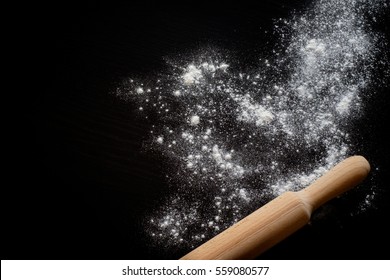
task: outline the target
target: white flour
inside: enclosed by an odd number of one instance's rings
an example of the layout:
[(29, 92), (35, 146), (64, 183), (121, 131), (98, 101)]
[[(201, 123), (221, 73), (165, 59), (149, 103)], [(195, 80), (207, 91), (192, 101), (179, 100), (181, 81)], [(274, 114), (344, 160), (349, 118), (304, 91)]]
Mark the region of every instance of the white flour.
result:
[(190, 120), (190, 124), (193, 126), (195, 126), (199, 124), (200, 123), (200, 119), (199, 116), (194, 115), (196, 116), (191, 116)]
[(183, 83), (186, 85), (191, 85), (197, 83), (199, 83), (201, 78), (202, 78), (202, 71), (193, 65), (189, 65), (186, 70), (186, 72), (182, 75)]
[(256, 126), (268, 125), (274, 118), (274, 116), (271, 112), (261, 105), (255, 102), (251, 99), (250, 95), (245, 95), (243, 96), (237, 96), (234, 98), (237, 102), (241, 108), (241, 111), (237, 118), (237, 120), (249, 123), (255, 123)]
[[(361, 93), (370, 82), (370, 74), (375, 55), (377, 36), (366, 31), (362, 15), (364, 9), (378, 10), (382, 1), (331, 0), (327, 1), (318, 0), (308, 11), (283, 21), (284, 28), (275, 29), (279, 35), (290, 40), (283, 45), (284, 55), (275, 57), (273, 62), (263, 59), (257, 69), (248, 69), (248, 73), (241, 72), (229, 66), (229, 59), (220, 55), (201, 51), (196, 61), (204, 61), (196, 64), (192, 61), (174, 60), (173, 74), (162, 76), (156, 81), (148, 80), (148, 85), (153, 84), (150, 90), (145, 90), (140, 83), (131, 81), (118, 88), (117, 95), (136, 102), (144, 109), (139, 111), (147, 118), (147, 110), (156, 113), (158, 118), (151, 132), (151, 149), (157, 150), (168, 159), (172, 166), (167, 166), (167, 182), (176, 189), (148, 220), (146, 230), (160, 246), (170, 249), (180, 246), (191, 248), (210, 238), (277, 195), (289, 190), (298, 190), (308, 185), (344, 158), (355, 153), (347, 128), (350, 120), (356, 118), (361, 112)], [(373, 200), (374, 192), (365, 198), (365, 206)], [(278, 74), (282, 68), (287, 74)]]

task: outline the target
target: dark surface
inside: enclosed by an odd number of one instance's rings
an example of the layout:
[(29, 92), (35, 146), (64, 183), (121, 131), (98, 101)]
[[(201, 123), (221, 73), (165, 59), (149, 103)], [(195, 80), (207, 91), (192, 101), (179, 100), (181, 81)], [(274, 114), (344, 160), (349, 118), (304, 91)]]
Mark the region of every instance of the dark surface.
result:
[[(92, 3), (74, 5), (36, 6), (31, 20), (23, 24), (29, 34), (22, 39), (28, 47), (28, 67), (20, 82), (30, 89), (21, 96), (29, 108), (16, 129), (20, 135), (22, 153), (11, 164), (15, 170), (12, 181), (6, 183), (8, 191), (3, 196), (5, 236), (1, 251), (1, 259), (139, 259), (178, 258), (178, 254), (166, 255), (148, 245), (142, 234), (142, 216), (156, 205), (156, 201), (163, 195), (161, 163), (145, 153), (140, 153), (142, 142), (147, 136), (148, 125), (135, 119), (134, 107), (109, 94), (116, 82), (130, 74), (143, 75), (163, 69), (162, 57), (206, 45), (212, 45), (242, 51), (243, 59), (256, 50), (267, 47), (265, 43), (272, 44), (272, 36), (265, 35), (262, 30), (272, 30), (273, 19), (287, 16), (292, 9), (304, 6), (306, 1), (257, 1), (263, 4), (190, 5), (186, 2), (176, 5), (159, 5), (147, 2), (114, 4)], [(374, 207), (357, 216), (349, 216), (348, 200), (338, 200), (321, 210), (330, 214), (300, 231), (261, 256), (266, 259), (372, 259), (389, 258), (388, 252), (390, 232), (387, 228), (390, 202), (387, 175), (390, 169), (387, 129), (389, 117), (389, 88), (383, 87), (369, 103), (366, 117), (357, 123), (356, 140), (364, 154), (375, 167), (381, 167), (368, 182), (375, 185), (379, 194)], [(386, 21), (378, 24), (377, 29), (386, 32)], [(339, 217), (331, 217), (335, 212)]]

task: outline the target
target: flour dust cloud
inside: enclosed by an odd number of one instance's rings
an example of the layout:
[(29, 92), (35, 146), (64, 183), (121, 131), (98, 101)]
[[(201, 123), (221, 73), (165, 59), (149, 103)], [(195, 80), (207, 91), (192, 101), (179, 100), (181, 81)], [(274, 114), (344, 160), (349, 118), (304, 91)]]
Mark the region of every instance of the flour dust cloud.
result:
[[(350, 123), (363, 115), (362, 92), (373, 83), (373, 74), (381, 36), (371, 31), (364, 19), (387, 5), (385, 1), (341, 0), (318, 0), (305, 11), (295, 11), (288, 19), (279, 19), (275, 25), (275, 34), (280, 37), (280, 45), (270, 54), (258, 57), (258, 65), (246, 70), (236, 69), (226, 53), (220, 50), (201, 50), (187, 58), (170, 58), (167, 62), (167, 71), (141, 80), (126, 79), (115, 91), (120, 98), (137, 104), (140, 117), (147, 118), (153, 117), (153, 124), (150, 128), (149, 148), (161, 154), (166, 163), (166, 181), (171, 186), (169, 195), (163, 205), (156, 206), (155, 213), (145, 218), (145, 230), (155, 244), (168, 250), (174, 248), (193, 248), (209, 239), (273, 198), (284, 192), (304, 188), (341, 160), (355, 153), (355, 148), (350, 138)], [(374, 199), (372, 191), (362, 203), (366, 206)]]

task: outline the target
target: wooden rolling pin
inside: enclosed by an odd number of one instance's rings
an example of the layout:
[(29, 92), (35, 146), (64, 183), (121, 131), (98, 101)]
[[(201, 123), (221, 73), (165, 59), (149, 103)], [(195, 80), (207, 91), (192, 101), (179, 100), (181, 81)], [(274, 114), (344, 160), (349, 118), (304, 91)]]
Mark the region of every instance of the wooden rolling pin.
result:
[(367, 160), (361, 156), (352, 156), (338, 164), (308, 187), (297, 192), (286, 192), (265, 205), (202, 245), (192, 251), (180, 259), (252, 259), (304, 226), (310, 219), (311, 213), (320, 206), (333, 198), (338, 196), (358, 184), (366, 177), (370, 170), (370, 166)]

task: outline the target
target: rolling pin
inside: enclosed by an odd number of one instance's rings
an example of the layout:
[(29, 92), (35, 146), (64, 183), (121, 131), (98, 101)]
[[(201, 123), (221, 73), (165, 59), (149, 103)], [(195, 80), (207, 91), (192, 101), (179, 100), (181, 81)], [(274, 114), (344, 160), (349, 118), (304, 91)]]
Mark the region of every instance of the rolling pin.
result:
[(323, 204), (350, 189), (359, 183), (366, 177), (370, 170), (370, 166), (367, 160), (361, 156), (352, 156), (339, 163), (329, 171), (306, 188), (296, 192), (286, 192), (263, 206), (205, 243), (198, 247), (181, 258), (191, 260), (201, 259), (205, 260), (218, 259), (252, 259), (293, 233), (309, 222), (312, 212)]

